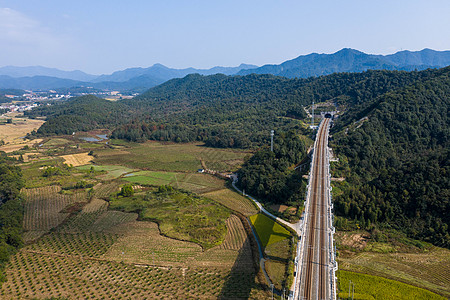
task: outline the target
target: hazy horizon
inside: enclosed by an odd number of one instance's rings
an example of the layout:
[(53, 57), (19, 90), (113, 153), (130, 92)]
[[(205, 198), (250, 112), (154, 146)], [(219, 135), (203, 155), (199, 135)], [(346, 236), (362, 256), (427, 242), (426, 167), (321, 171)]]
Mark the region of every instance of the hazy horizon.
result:
[(368, 54), (392, 54), (402, 50), (419, 51), (425, 48), (441, 51), (450, 49), (450, 20), (447, 16), (450, 12), (450, 2), (445, 0), (419, 1), (379, 1), (373, 4), (354, 0), (339, 2), (329, 0), (313, 3), (287, 0), (282, 2), (264, 1), (229, 1), (225, 3), (217, 3), (203, 0), (186, 2), (179, 0), (169, 2), (149, 1), (135, 1), (123, 3), (113, 3), (103, 0), (96, 1), (58, 2), (47, 0), (36, 2), (29, 0), (19, 1), (6, 0), (0, 2), (0, 66), (41, 66), (66, 70), (78, 70), (95, 75), (106, 74), (132, 67), (147, 67), (160, 63), (171, 68), (181, 69), (191, 67), (199, 69), (208, 69), (215, 66), (237, 66), (242, 63), (255, 65), (276, 64), (310, 53), (333, 53), (344, 48), (352, 48)]

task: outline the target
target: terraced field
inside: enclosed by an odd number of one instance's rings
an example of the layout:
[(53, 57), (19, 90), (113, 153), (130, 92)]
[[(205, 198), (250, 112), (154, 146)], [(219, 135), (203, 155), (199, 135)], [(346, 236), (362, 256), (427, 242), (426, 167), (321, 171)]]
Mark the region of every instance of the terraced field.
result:
[[(153, 142), (142, 144), (125, 143), (117, 146), (101, 146), (58, 138), (48, 140), (38, 151), (46, 159), (22, 165), (28, 189), (24, 189), (25, 199), (25, 237), (28, 244), (13, 256), (6, 272), (8, 280), (0, 289), (0, 299), (42, 299), (57, 298), (80, 299), (207, 299), (224, 298), (229, 299), (244, 298), (264, 299), (269, 295), (253, 253), (250, 240), (240, 219), (223, 206), (229, 207), (248, 216), (257, 211), (248, 200), (226, 188), (223, 180), (211, 175), (196, 173), (202, 159), (210, 167), (230, 170), (241, 164), (245, 153), (237, 151), (210, 149), (197, 144), (164, 144)], [(207, 193), (212, 200), (196, 196), (171, 205), (176, 218), (170, 225), (160, 222), (163, 228), (152, 222), (153, 209), (158, 216), (167, 209), (168, 202), (158, 195), (153, 199), (155, 206), (148, 209), (140, 216), (150, 221), (137, 221), (138, 215), (133, 209), (128, 212), (109, 210), (111, 197), (130, 200), (117, 194), (125, 181), (131, 182), (135, 191), (134, 197), (148, 202), (147, 196), (158, 189), (146, 185), (168, 185), (202, 194)], [(94, 150), (96, 164), (70, 168), (63, 164), (63, 158), (75, 158), (79, 149)], [(199, 242), (198, 237), (211, 239), (209, 246), (162, 236), (160, 232), (183, 232), (177, 238)], [(48, 167), (60, 168), (62, 172), (50, 177), (43, 177), (43, 170)], [(92, 192), (87, 188), (75, 188), (81, 182), (95, 184)], [(199, 218), (184, 210), (203, 211)], [(214, 225), (207, 225), (222, 213), (221, 221)], [(193, 231), (197, 236), (197, 240), (185, 237)], [(195, 230), (188, 226), (197, 226), (199, 222), (206, 225)], [(220, 236), (217, 240), (214, 231), (220, 227)], [(66, 153), (67, 157), (55, 156)]]
[(94, 185), (95, 197), (97, 198), (104, 199), (108, 199), (108, 198), (111, 193), (115, 193), (119, 191), (120, 190), (119, 185), (120, 187), (120, 183), (115, 181), (114, 182), (106, 183), (100, 183), (95, 186)]

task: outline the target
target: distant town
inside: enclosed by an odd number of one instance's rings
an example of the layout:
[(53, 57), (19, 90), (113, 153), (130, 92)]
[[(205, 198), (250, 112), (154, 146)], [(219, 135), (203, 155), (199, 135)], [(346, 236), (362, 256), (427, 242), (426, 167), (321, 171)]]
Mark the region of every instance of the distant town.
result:
[(91, 92), (70, 92), (62, 93), (54, 90), (42, 91), (35, 91), (25, 90), (23, 94), (6, 94), (2, 95), (5, 99), (10, 99), (10, 102), (0, 104), (0, 110), (3, 110), (7, 112), (21, 112), (30, 110), (41, 105), (51, 105), (53, 101), (64, 100), (71, 98), (90, 94), (107, 100), (114, 101), (125, 99), (129, 99), (139, 94), (135, 93), (130, 95), (125, 95), (118, 91), (102, 91), (94, 90)]

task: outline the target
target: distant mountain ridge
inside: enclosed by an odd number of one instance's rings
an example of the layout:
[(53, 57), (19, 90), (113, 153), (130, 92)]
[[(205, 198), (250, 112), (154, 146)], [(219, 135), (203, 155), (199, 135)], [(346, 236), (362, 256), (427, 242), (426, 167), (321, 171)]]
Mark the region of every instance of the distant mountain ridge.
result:
[(68, 79), (78, 81), (90, 81), (98, 77), (98, 75), (87, 74), (87, 73), (77, 70), (69, 71), (65, 71), (54, 68), (50, 68), (41, 66), (32, 66), (24, 67), (8, 66), (0, 67), (0, 75), (4, 75), (15, 78), (28, 77), (41, 76), (54, 77), (64, 79)]
[(78, 71), (66, 71), (38, 66), (34, 67), (17, 67), (9, 66), (0, 68), (0, 88), (16, 88), (38, 90), (65, 88), (80, 86), (110, 90), (129, 91), (141, 92), (175, 78), (181, 78), (190, 74), (211, 75), (220, 73), (226, 75), (268, 74), (290, 78), (304, 78), (342, 72), (362, 72), (368, 70), (423, 70), (429, 68), (440, 68), (450, 65), (450, 51), (437, 51), (429, 49), (424, 49), (420, 51), (402, 51), (388, 55), (376, 55), (368, 54), (349, 48), (345, 48), (332, 54), (322, 54), (314, 53), (300, 56), (294, 59), (286, 61), (278, 65), (265, 65), (261, 67), (247, 64), (242, 64), (236, 67), (215, 67), (208, 69), (198, 69), (194, 68), (176, 69), (167, 67), (161, 64), (156, 64), (147, 68), (138, 67), (121, 70), (108, 75), (93, 75)]
[(156, 64), (148, 68), (130, 68), (115, 72), (109, 75), (101, 75), (99, 76), (87, 74), (81, 71), (65, 71), (37, 66), (35, 67), (15, 67), (11, 66), (0, 68), (0, 88), (16, 88), (36, 90), (41, 90), (59, 88), (65, 88), (77, 86), (90, 86), (96, 88), (114, 90), (128, 90), (143, 91), (163, 83), (171, 79), (184, 77), (189, 74), (197, 73), (203, 75), (211, 75), (219, 73), (227, 75), (232, 75), (244, 69), (258, 67), (254, 65), (242, 64), (237, 67), (222, 67), (218, 66), (208, 69), (197, 69), (193, 68), (179, 69), (175, 69), (167, 67), (161, 64)]
[(170, 68), (160, 64), (154, 64), (153, 66), (146, 68), (130, 68), (112, 73), (111, 75), (102, 75), (95, 79), (94, 82), (109, 81), (119, 82), (126, 81), (136, 77), (146, 75), (144, 76), (152, 77), (156, 80), (162, 81), (159, 83), (161, 83), (174, 78), (182, 78), (189, 74), (197, 73), (201, 75), (211, 75), (219, 73), (227, 75), (233, 75), (242, 70), (255, 68), (258, 66), (246, 64), (242, 64), (237, 67), (222, 67), (218, 66), (208, 69), (197, 69), (193, 68), (177, 69)]
[(348, 48), (345, 48), (332, 54), (321, 54), (313, 53), (308, 55), (300, 56), (277, 65), (265, 65), (259, 68), (243, 70), (239, 71), (238, 75), (259, 74), (269, 74), (291, 78), (305, 78), (313, 76), (317, 76), (326, 75), (339, 72), (362, 72), (370, 69), (375, 70), (403, 70), (407, 71), (416, 70), (423, 70), (429, 68), (438, 68), (450, 65), (450, 51), (437, 51), (429, 49), (414, 52), (410, 51), (402, 51), (389, 55), (377, 55), (367, 54), (360, 51)]

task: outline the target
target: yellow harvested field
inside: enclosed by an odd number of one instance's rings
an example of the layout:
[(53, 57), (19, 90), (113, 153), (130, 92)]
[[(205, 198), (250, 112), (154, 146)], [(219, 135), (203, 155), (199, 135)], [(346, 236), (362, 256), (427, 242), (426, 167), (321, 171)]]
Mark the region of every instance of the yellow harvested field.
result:
[(76, 154), (66, 155), (60, 156), (65, 160), (65, 164), (74, 166), (74, 167), (88, 164), (93, 160), (93, 156), (88, 155), (88, 152), (84, 153), (80, 153)]
[(13, 119), (13, 124), (8, 124), (0, 125), (0, 140), (4, 140), (5, 144), (21, 143), (23, 141), (22, 137), (34, 130), (38, 129), (45, 121), (41, 120), (25, 119)]

